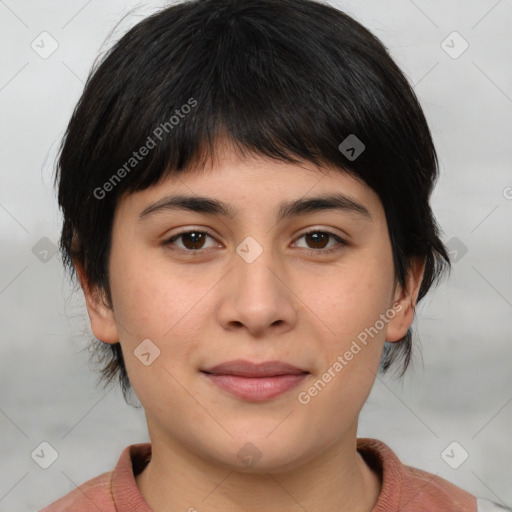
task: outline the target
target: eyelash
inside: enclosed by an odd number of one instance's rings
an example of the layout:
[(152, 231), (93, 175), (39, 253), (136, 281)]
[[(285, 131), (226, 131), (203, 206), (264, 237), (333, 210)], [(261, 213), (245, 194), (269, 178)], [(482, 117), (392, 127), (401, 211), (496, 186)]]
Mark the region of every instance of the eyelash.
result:
[[(337, 246), (326, 249), (303, 249), (307, 254), (316, 256), (320, 254), (330, 254), (338, 251), (349, 245), (344, 239), (330, 232), (317, 229), (313, 229), (300, 235), (297, 239), (298, 240), (310, 234), (317, 233), (323, 234), (335, 239), (338, 242)], [(188, 234), (195, 233), (204, 234), (213, 239), (214, 237), (207, 232), (197, 229), (193, 229), (180, 232), (174, 235), (170, 238), (164, 241), (162, 245), (169, 247), (174, 251), (182, 252), (188, 256), (194, 256), (208, 250), (209, 249), (201, 249), (193, 250), (177, 248), (172, 246), (174, 242), (181, 237)]]

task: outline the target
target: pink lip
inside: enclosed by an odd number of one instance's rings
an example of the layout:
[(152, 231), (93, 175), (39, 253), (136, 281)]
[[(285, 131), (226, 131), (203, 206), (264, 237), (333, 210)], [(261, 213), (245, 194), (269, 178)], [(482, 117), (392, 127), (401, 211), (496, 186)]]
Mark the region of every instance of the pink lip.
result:
[(243, 360), (233, 360), (202, 371), (208, 378), (219, 387), (242, 399), (252, 401), (262, 401), (270, 399), (283, 393), (298, 385), (309, 373), (290, 364), (277, 361), (269, 361), (258, 364)]

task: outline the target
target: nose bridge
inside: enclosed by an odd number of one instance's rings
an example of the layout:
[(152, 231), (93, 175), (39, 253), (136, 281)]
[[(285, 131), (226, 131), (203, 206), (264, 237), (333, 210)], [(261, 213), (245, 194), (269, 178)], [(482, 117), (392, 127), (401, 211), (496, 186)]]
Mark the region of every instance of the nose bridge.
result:
[(236, 247), (235, 266), (235, 277), (237, 284), (237, 300), (248, 299), (252, 301), (264, 301), (259, 307), (263, 307), (265, 302), (269, 301), (272, 297), (275, 301), (274, 293), (280, 293), (277, 289), (280, 285), (274, 274), (276, 270), (277, 263), (274, 253), (270, 244), (270, 238), (266, 237), (264, 241), (262, 237), (257, 240), (253, 236), (248, 236)]
[(278, 277), (280, 273), (279, 259), (275, 258), (270, 242), (270, 237), (258, 240), (249, 236), (242, 241), (236, 248), (236, 252), (233, 256), (233, 268), (230, 274), (228, 287), (226, 287), (221, 308), (221, 321), (225, 324), (243, 324), (250, 331), (254, 333), (261, 332), (273, 324), (289, 323), (294, 319), (293, 308), (287, 289)]

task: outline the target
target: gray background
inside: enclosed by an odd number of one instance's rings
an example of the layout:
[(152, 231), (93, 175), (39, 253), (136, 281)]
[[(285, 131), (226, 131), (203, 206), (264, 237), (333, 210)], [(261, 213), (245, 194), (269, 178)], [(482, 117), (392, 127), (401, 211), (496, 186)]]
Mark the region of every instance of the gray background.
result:
[[(512, 313), (512, 171), (512, 67), (510, 59), (512, 16), (512, 0), (450, 1), (333, 1), (379, 36), (413, 84), (426, 113), (440, 157), (441, 177), (432, 199), (433, 208), (450, 248), (457, 251), (453, 272), (417, 309), (416, 359), (404, 380), (379, 377), (361, 416), (359, 436), (377, 437), (390, 445), (405, 463), (430, 471), (478, 495), (512, 506), (512, 345), (511, 341)], [(164, 3), (147, 1), (145, 5), (111, 0), (31, 1), (0, 0), (1, 73), (0, 234), (1, 239), (0, 298), (1, 331), (0, 376), (0, 512), (38, 510), (84, 481), (113, 468), (124, 446), (148, 440), (143, 411), (126, 405), (119, 390), (96, 387), (95, 376), (84, 349), (90, 330), (81, 292), (75, 294), (62, 270), (59, 256), (50, 252), (58, 240), (61, 219), (52, 185), (53, 160), (59, 142), (95, 57), (113, 42), (102, 43), (115, 25), (133, 6), (138, 8), (117, 28), (113, 40)], [(43, 440), (50, 443), (58, 452), (58, 459), (45, 471), (30, 456)], [(53, 54), (44, 60), (30, 46), (46, 30), (60, 45)], [(461, 460), (463, 448), (470, 456), (455, 470), (440, 455), (452, 441), (459, 443), (449, 455), (453, 465)], [(464, 40), (450, 34), (456, 30), (470, 46), (460, 55)]]

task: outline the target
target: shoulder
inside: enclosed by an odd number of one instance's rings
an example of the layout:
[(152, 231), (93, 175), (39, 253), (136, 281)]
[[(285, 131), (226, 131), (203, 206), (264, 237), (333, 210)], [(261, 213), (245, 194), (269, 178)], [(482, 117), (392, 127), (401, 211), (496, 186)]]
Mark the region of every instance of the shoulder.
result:
[(103, 512), (115, 512), (116, 510), (111, 492), (111, 482), (113, 471), (109, 471), (89, 480), (77, 487), (69, 493), (41, 510), (40, 512), (88, 512), (92, 510), (100, 510)]
[(63, 497), (44, 508), (39, 512), (89, 512), (93, 510), (104, 512), (116, 512), (120, 510), (126, 510), (151, 512), (140, 493), (137, 487), (135, 476), (143, 469), (150, 459), (151, 455), (151, 443), (141, 443), (127, 446), (122, 452), (115, 468), (85, 482)]
[(447, 512), (478, 512), (476, 497), (461, 488), (438, 476), (422, 470), (405, 465), (399, 460), (397, 456), (386, 444), (379, 440), (362, 438), (358, 440), (357, 449), (371, 468), (378, 473), (381, 479), (381, 493), (375, 508), (375, 512), (400, 510), (402, 512), (429, 512), (436, 510)]
[(412, 492), (414, 496), (410, 497), (411, 504), (417, 501), (431, 503), (437, 507), (443, 506), (442, 510), (451, 511), (466, 511), (466, 510), (478, 512), (512, 512), (512, 509), (505, 507), (485, 498), (477, 497), (458, 487), (448, 481), (430, 473), (414, 468), (408, 466), (404, 466), (404, 471), (407, 476), (408, 487), (405, 493), (406, 499), (410, 499), (407, 495)]
[(476, 497), (461, 488), (442, 478), (434, 474), (415, 468), (403, 465), (404, 482), (401, 501), (403, 505), (415, 510), (422, 510), (417, 507), (426, 507), (430, 510), (434, 507), (444, 511), (463, 512), (477, 512)]

